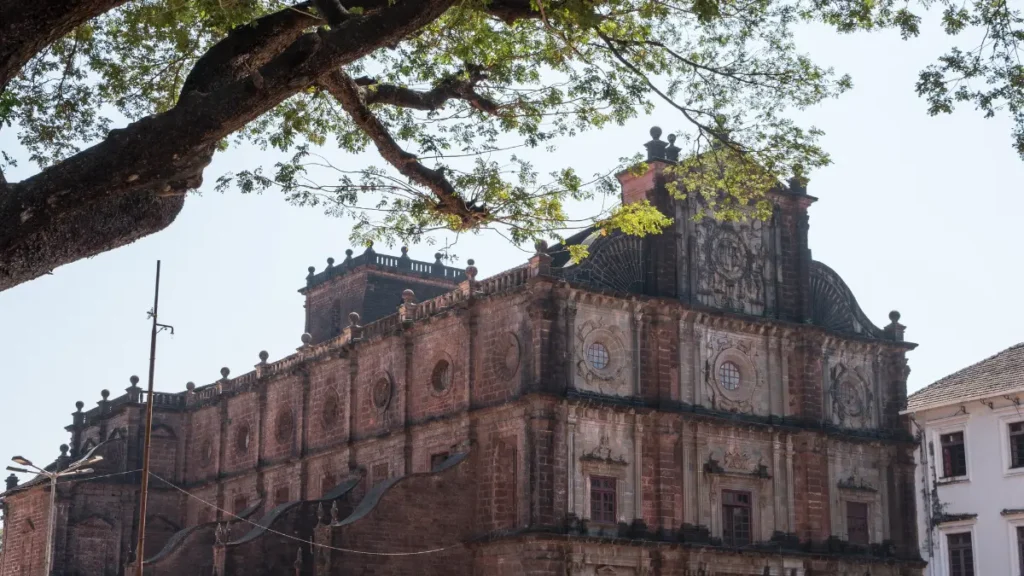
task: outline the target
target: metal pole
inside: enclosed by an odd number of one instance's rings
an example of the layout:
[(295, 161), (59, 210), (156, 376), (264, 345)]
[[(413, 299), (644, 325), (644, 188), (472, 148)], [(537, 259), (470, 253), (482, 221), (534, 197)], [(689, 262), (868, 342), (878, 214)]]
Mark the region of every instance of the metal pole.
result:
[(57, 481), (58, 475), (55, 473), (49, 475), (51, 481), (50, 485), (51, 491), (49, 516), (47, 540), (45, 560), (44, 576), (50, 576), (52, 565), (53, 539), (55, 530), (56, 512), (56, 501)]
[(153, 410), (154, 378), (156, 343), (158, 327), (158, 313), (160, 270), (160, 260), (157, 261), (155, 291), (152, 318), (151, 344), (149, 370), (146, 415), (140, 497), (138, 540), (136, 550), (136, 576), (143, 576), (143, 565), (145, 550), (146, 513), (149, 483), (150, 451)]

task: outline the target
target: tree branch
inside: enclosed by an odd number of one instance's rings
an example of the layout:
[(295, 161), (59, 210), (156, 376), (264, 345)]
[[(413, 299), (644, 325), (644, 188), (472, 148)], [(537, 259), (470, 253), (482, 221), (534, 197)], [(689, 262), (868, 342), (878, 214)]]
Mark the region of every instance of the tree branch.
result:
[(486, 78), (486, 74), (479, 68), (473, 68), (468, 73), (468, 77), (460, 72), (440, 82), (429, 91), (418, 91), (403, 87), (389, 84), (379, 84), (375, 80), (363, 77), (355, 80), (366, 104), (387, 104), (401, 107), (432, 111), (440, 108), (451, 99), (459, 99), (467, 101), (474, 109), (497, 116), (501, 111), (502, 106), (493, 100), (476, 92), (475, 88), (477, 83)]
[(79, 25), (122, 4), (127, 0), (0, 0), (0, 93), (2, 93), (8, 82), (19, 73), (25, 63), (56, 40), (67, 34)]
[(441, 171), (428, 168), (418, 161), (416, 157), (401, 148), (387, 129), (371, 111), (364, 100), (359, 85), (347, 74), (339, 70), (323, 78), (320, 83), (328, 92), (334, 96), (359, 127), (375, 144), (382, 157), (412, 181), (429, 189), (437, 198), (436, 208), (440, 212), (458, 217), (464, 229), (468, 229), (483, 222), (489, 217), (489, 213), (485, 208), (468, 203), (463, 199)]
[(381, 47), (395, 43), (438, 18), (455, 0), (402, 0), (366, 15), (349, 19), (334, 30), (304, 34), (250, 75), (222, 82), (216, 76), (192, 84), (197, 88), (184, 94), (172, 109), (140, 120), (112, 133), (103, 141), (21, 182), (10, 185), (8, 193), (0, 196), (0, 291), (26, 281), (62, 265), (130, 242), (168, 226), (180, 210), (185, 190), (199, 185), (212, 146), (323, 76)]

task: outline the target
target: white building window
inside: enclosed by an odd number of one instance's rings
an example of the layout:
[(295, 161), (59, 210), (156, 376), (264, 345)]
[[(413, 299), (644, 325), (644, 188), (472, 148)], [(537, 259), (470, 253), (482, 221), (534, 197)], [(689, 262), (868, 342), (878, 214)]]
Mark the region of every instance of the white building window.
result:
[(977, 544), (976, 529), (976, 520), (972, 519), (939, 525), (939, 542), (940, 546), (939, 555), (933, 558), (933, 562), (945, 564), (944, 576), (982, 576), (978, 569), (978, 562), (975, 556), (975, 548)]
[(961, 417), (944, 420), (932, 433), (931, 440), (934, 451), (936, 474), (940, 484), (954, 482), (968, 481), (970, 477), (970, 450), (968, 446), (970, 436), (967, 429), (967, 417)]
[(1002, 454), (1003, 476), (1024, 475), (1024, 418), (1015, 406), (1008, 409), (1001, 409), (996, 412), (1000, 417), (999, 421), (1000, 447)]
[(1024, 513), (1017, 513), (1008, 516), (1008, 534), (1010, 553), (1011, 576), (1024, 576)]
[(974, 576), (974, 562), (973, 545), (971, 532), (967, 532), (946, 533), (949, 573), (950, 576)]

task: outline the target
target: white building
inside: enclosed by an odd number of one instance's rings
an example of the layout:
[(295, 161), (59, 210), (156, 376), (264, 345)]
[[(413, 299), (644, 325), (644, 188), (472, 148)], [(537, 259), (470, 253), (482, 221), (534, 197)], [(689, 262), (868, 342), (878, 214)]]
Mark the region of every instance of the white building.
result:
[(916, 453), (919, 529), (922, 556), (928, 561), (927, 576), (1024, 576), (1024, 346), (1024, 342), (946, 377), (911, 395), (905, 413), (911, 416), (920, 445)]

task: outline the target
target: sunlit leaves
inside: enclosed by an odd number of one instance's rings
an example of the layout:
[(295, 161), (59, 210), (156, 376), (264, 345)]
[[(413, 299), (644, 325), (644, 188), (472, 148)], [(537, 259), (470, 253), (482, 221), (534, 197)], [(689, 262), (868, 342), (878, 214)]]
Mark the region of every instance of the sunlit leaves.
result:
[[(374, 50), (346, 70), (352, 77), (365, 76), (367, 95), (384, 83), (423, 92), (474, 76), (472, 90), (495, 106), (482, 108), (464, 93), (428, 110), (370, 102), (372, 111), (402, 149), (432, 169), (440, 169), (463, 201), (488, 212), (478, 225), (523, 244), (592, 226), (641, 236), (658, 232), (670, 221), (647, 203), (619, 206), (616, 172), (646, 170), (647, 165), (632, 157), (588, 177), (567, 165), (542, 176), (530, 161), (537, 153), (558, 154), (555, 143), (624, 123), (664, 102), (678, 114), (658, 120), (676, 133), (681, 161), (667, 169), (669, 192), (701, 203), (700, 215), (729, 220), (769, 215), (765, 193), (790, 176), (826, 166), (831, 158), (817, 144), (821, 131), (792, 122), (791, 113), (837, 96), (852, 87), (852, 79), (820, 66), (794, 43), (793, 27), (800, 22), (822, 22), (841, 32), (892, 28), (908, 39), (920, 34), (919, 5), (889, 0), (531, 0), (532, 12), (516, 18), (494, 16), (491, 0), (462, 0), (437, 20), (394, 46)], [(0, 127), (15, 126), (34, 163), (46, 166), (68, 157), (84, 144), (104, 138), (113, 118), (134, 120), (175, 107), (186, 78), (201, 55), (234, 28), (287, 6), (280, 0), (135, 0), (83, 26), (38, 54), (0, 97)], [(353, 220), (355, 241), (392, 243), (426, 240), (436, 230), (462, 230), (462, 225), (429, 190), (409, 182), (391, 166), (368, 166), (359, 154), (375, 152), (371, 142), (334, 99), (313, 84), (241, 129), (233, 139), (287, 155), (272, 167), (252, 167), (221, 179), (217, 188), (252, 193), (279, 190), (289, 202)], [(1000, 0), (963, 4), (942, 0), (942, 27), (947, 34), (973, 40), (951, 50), (921, 74), (916, 88), (934, 114), (951, 112), (960, 103), (971, 103), (988, 117), (1004, 111), (1015, 120), (1015, 145), (1024, 158), (1024, 71), (1018, 49), (1024, 38), (1020, 9)], [(581, 217), (570, 217), (581, 205), (590, 210)], [(577, 248), (571, 258), (585, 258), (585, 248)], [(350, 5), (353, 16), (364, 11)]]

